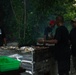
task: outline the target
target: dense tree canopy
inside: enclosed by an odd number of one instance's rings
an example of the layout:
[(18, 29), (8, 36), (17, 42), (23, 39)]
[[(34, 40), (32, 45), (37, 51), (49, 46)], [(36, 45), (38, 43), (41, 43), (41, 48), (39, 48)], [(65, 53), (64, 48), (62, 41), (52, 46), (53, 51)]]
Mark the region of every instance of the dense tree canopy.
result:
[(39, 37), (43, 37), (44, 32), (44, 28), (48, 25), (48, 23), (51, 19), (55, 19), (56, 16), (60, 14), (61, 16), (62, 14), (67, 22), (68, 20), (67, 26), (70, 31), (70, 28), (69, 21), (75, 17), (76, 17), (76, 7), (72, 5), (75, 3), (76, 3), (75, 0), (0, 0), (1, 5), (2, 5), (5, 12), (5, 17), (4, 19), (5, 27), (7, 31), (6, 34), (7, 32), (7, 38), (11, 39), (9, 40), (13, 39), (13, 41), (17, 41), (21, 44), (23, 45), (28, 44), (34, 44), (36, 43), (36, 39)]

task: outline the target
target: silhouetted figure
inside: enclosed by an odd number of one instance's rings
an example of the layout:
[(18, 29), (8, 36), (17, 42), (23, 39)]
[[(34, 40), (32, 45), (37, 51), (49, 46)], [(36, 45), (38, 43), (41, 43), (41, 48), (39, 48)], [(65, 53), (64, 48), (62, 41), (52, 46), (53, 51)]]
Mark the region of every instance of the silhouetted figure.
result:
[(3, 46), (4, 43), (6, 46), (6, 39), (4, 31), (2, 27), (0, 25), (0, 46)]
[(44, 34), (44, 38), (48, 40), (53, 38), (54, 37), (53, 32), (54, 27), (55, 29), (55, 22), (56, 21), (52, 20), (48, 23), (50, 24), (45, 28)]
[(59, 75), (69, 75), (70, 67), (70, 52), (69, 39), (69, 33), (67, 29), (64, 25), (64, 20), (63, 16), (57, 16), (56, 19), (56, 23), (58, 27), (58, 28), (56, 29), (55, 38), (51, 40), (41, 40), (37, 42), (41, 42), (46, 43), (55, 44), (55, 59), (57, 60), (58, 66), (58, 71)]
[(73, 59), (73, 63), (75, 71), (76, 71), (76, 18), (72, 20), (72, 25), (73, 27), (71, 31), (70, 32), (70, 37), (71, 47), (71, 51)]
[(0, 7), (0, 46), (6, 45), (6, 41), (5, 32), (3, 26), (4, 14), (2, 7)]
[(69, 40), (69, 33), (67, 29), (64, 25), (64, 20), (63, 16), (59, 16), (57, 17), (56, 18), (56, 23), (58, 27), (56, 31), (55, 38), (56, 39), (55, 44), (55, 57), (58, 63), (58, 71), (59, 75), (69, 75), (70, 67), (70, 53)]

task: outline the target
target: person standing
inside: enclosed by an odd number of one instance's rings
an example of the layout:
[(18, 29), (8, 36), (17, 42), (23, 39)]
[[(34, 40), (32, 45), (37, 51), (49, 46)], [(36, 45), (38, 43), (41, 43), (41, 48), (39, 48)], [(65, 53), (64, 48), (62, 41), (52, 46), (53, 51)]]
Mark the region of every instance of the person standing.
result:
[(4, 13), (3, 9), (4, 8), (0, 7), (0, 46), (6, 45), (6, 38), (4, 29), (3, 25)]
[(49, 22), (49, 26), (46, 27), (44, 33), (44, 39), (48, 40), (53, 38), (54, 36), (53, 32), (54, 34), (53, 30), (55, 29), (55, 22), (56, 21), (52, 20)]
[[(54, 46), (50, 44), (46, 43), (45, 42), (45, 46), (48, 46), (49, 47), (48, 51), (50, 58), (50, 63), (52, 63), (48, 66), (50, 66), (50, 73), (49, 71), (50, 74), (48, 75), (56, 75), (57, 71), (56, 73), (57, 69), (56, 71), (56, 62), (54, 58)], [(44, 35), (44, 39), (47, 40), (53, 39), (55, 35), (56, 25), (55, 24), (55, 20), (50, 20), (49, 25), (45, 28)]]
[(71, 46), (71, 50), (73, 61), (74, 70), (76, 71), (76, 18), (71, 21), (73, 27), (71, 31), (70, 32), (70, 38)]
[(69, 75), (70, 67), (70, 51), (69, 38), (69, 33), (67, 29), (64, 25), (64, 20), (63, 16), (60, 16), (56, 17), (56, 23), (58, 27), (56, 31), (54, 43), (55, 43), (55, 49), (56, 47), (55, 52), (55, 56), (58, 63), (58, 71), (59, 75), (65, 75), (63, 74), (68, 75)]
[(68, 75), (69, 75), (70, 67), (70, 53), (69, 40), (69, 33), (67, 29), (64, 25), (64, 20), (63, 16), (60, 16), (60, 15), (56, 17), (56, 23), (58, 27), (56, 30), (55, 36), (54, 39), (50, 40), (43, 40), (39, 42), (51, 43), (49, 44), (55, 44), (55, 50), (54, 55), (55, 53), (55, 58), (57, 61), (58, 67), (58, 71), (59, 75), (65, 75), (63, 74)]
[(0, 25), (0, 46), (6, 45), (6, 39), (4, 31), (2, 27)]

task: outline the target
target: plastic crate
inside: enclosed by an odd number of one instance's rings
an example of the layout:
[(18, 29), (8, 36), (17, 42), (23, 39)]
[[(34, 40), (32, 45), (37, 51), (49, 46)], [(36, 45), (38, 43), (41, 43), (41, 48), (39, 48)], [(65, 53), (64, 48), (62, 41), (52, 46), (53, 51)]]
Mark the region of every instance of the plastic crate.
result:
[(9, 57), (4, 56), (0, 56), (0, 72), (10, 71), (11, 70), (15, 70), (19, 69), (20, 65), (20, 61), (17, 60)]

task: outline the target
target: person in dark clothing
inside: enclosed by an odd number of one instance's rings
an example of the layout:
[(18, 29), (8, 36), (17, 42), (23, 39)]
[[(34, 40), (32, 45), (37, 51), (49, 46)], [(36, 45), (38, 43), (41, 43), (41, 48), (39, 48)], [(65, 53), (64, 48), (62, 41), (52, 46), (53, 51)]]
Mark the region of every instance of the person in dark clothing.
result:
[[(55, 35), (55, 33), (57, 26), (55, 24), (55, 20), (50, 20), (49, 25), (45, 28), (44, 35), (44, 39), (47, 40), (53, 39)], [(45, 46), (48, 46), (49, 47), (48, 51), (50, 56), (50, 63), (52, 64), (49, 65), (50, 69), (50, 74), (51, 75), (51, 74), (56, 75), (57, 71), (56, 73), (56, 62), (54, 58), (54, 46), (50, 44), (46, 43), (45, 42)], [(52, 69), (51, 70), (51, 68), (52, 68)]]
[(63, 24), (64, 22), (64, 18), (62, 16), (58, 16), (56, 19), (56, 21), (58, 28), (56, 29), (55, 40), (53, 40), (55, 44), (55, 49), (56, 47), (55, 52), (55, 57), (58, 63), (58, 71), (59, 75), (65, 75), (63, 74), (68, 75), (69, 75), (70, 67), (70, 53), (69, 40), (69, 33), (67, 29)]
[(0, 46), (6, 45), (6, 41), (5, 32), (3, 28), (3, 25), (4, 13), (3, 9), (0, 5)]
[(71, 50), (73, 61), (73, 65), (76, 72), (76, 17), (73, 21), (72, 19), (72, 25), (73, 27), (71, 31), (70, 32), (70, 38), (71, 46)]
[(0, 25), (0, 46), (4, 46), (2, 45), (6, 44), (6, 40), (4, 31), (2, 27)]
[(53, 38), (54, 37), (53, 32), (53, 31), (55, 27), (55, 21), (53, 20), (51, 20), (49, 24), (50, 25), (46, 27), (44, 33), (44, 39), (48, 40)]
[(42, 40), (42, 42), (51, 43), (55, 44), (55, 57), (57, 61), (58, 65), (58, 71), (59, 75), (65, 75), (63, 74), (68, 75), (69, 75), (70, 67), (70, 53), (69, 40), (69, 33), (67, 29), (63, 24), (64, 23), (64, 19), (63, 16), (59, 16), (57, 17), (56, 18), (56, 23), (58, 27), (56, 30), (55, 37), (53, 40)]
[[(49, 40), (54, 39), (56, 29), (55, 20), (50, 20), (49, 24), (45, 29), (44, 34), (44, 38), (45, 40)], [(49, 47), (50, 58), (52, 56), (53, 58), (54, 52), (54, 46), (51, 46), (51, 44), (45, 43), (44, 44), (44, 45)]]
[(55, 49), (56, 47), (55, 52), (55, 57), (58, 63), (58, 69), (59, 75), (65, 75), (63, 74), (69, 75), (70, 65), (70, 55), (69, 42), (69, 35), (68, 31), (65, 26), (62, 25), (58, 27), (56, 31), (55, 38), (58, 42), (55, 44)]

